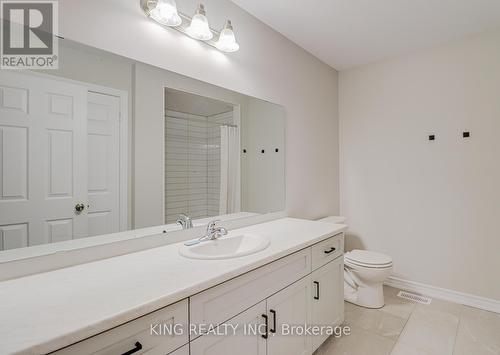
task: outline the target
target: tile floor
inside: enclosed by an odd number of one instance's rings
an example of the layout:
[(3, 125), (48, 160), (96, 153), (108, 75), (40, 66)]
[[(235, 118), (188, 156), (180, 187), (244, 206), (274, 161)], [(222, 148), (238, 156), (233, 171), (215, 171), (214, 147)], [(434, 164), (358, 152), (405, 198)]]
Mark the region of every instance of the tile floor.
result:
[(313, 355), (500, 355), (500, 314), (485, 311), (461, 305), (434, 299), (430, 305), (417, 304), (397, 297), (399, 290), (389, 287), (384, 288), (386, 304), (382, 309), (372, 310), (345, 303), (345, 325), (351, 326), (351, 335), (338, 338), (329, 338)]

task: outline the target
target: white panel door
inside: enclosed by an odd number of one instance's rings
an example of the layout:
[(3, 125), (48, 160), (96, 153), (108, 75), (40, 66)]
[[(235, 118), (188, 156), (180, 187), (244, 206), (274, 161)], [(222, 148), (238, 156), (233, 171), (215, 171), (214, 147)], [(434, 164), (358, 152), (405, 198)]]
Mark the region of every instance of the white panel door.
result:
[(118, 97), (98, 93), (88, 92), (88, 109), (87, 113), (88, 121), (88, 210), (89, 236), (118, 232), (120, 228), (119, 211), (120, 206), (119, 193), (120, 180), (119, 176), (120, 162), (119, 156), (120, 144), (119, 136), (120, 114), (120, 101)]
[[(265, 325), (264, 318), (266, 310), (266, 302), (263, 301), (243, 312), (226, 323), (232, 325), (235, 330), (233, 335), (233, 328), (229, 326), (225, 327), (229, 331), (222, 333), (225, 335), (205, 335), (198, 338), (191, 342), (191, 355), (266, 355), (266, 340), (263, 336), (265, 333)], [(219, 325), (220, 329), (226, 325)]]
[(287, 325), (295, 325), (304, 326), (310, 324), (311, 310), (311, 286), (310, 275), (298, 281), (272, 296), (267, 299), (267, 314), (269, 318), (269, 323), (270, 335), (267, 342), (267, 355), (310, 355), (312, 352), (311, 336), (301, 335), (293, 336), (286, 333)]
[(0, 71), (0, 249), (8, 249), (53, 242), (87, 236), (87, 213), (75, 213), (75, 204), (86, 203), (87, 191), (86, 161), (87, 149), (87, 122), (86, 118), (87, 104), (87, 91), (85, 87), (28, 73)]
[[(312, 300), (312, 324), (316, 326), (338, 326), (343, 322), (344, 310), (344, 280), (343, 257), (341, 256), (333, 261), (314, 271), (311, 276), (312, 286), (312, 295), (310, 296)], [(329, 336), (325, 334), (312, 337), (313, 347), (313, 351), (317, 349)]]

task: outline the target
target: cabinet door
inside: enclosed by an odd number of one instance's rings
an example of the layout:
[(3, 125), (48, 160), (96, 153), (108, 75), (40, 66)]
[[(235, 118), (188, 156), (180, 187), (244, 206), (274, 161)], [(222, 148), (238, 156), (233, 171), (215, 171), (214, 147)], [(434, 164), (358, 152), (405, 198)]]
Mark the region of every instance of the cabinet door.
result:
[[(338, 326), (344, 321), (343, 268), (343, 258), (339, 257), (333, 261), (314, 271), (311, 276), (312, 286), (312, 293), (311, 297), (312, 303), (312, 325), (317, 326)], [(313, 351), (317, 349), (329, 336), (325, 334), (312, 337), (313, 347)]]
[(218, 326), (216, 335), (208, 334), (202, 336), (191, 342), (191, 355), (266, 355), (266, 349), (265, 328), (266, 303), (263, 301), (258, 304), (241, 313), (227, 322)]
[(312, 345), (310, 336), (298, 333), (291, 334), (289, 326), (300, 327), (295, 329), (299, 332), (309, 324), (311, 319), (311, 281), (310, 275), (291, 285), (267, 299), (267, 312), (269, 319), (269, 336), (267, 346), (268, 355), (308, 355), (312, 353)]

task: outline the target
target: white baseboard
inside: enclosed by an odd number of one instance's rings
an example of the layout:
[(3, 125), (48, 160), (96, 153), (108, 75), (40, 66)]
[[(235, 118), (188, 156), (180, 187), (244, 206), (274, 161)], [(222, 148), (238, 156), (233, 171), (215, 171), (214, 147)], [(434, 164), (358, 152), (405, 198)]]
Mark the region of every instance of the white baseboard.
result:
[(407, 280), (393, 276), (391, 276), (385, 283), (386, 285), (408, 291), (419, 293), (419, 294), (469, 306), (493, 312), (500, 313), (500, 301), (486, 298), (474, 295), (437, 287), (412, 281)]

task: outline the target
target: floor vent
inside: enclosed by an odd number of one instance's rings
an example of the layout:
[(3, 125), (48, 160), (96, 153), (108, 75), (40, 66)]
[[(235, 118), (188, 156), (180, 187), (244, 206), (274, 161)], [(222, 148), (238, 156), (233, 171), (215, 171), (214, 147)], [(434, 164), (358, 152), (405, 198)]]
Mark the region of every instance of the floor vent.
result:
[(398, 291), (400, 292), (396, 295), (399, 297), (405, 299), (422, 304), (428, 305), (431, 303), (432, 299), (428, 297), (411, 293), (404, 291)]

